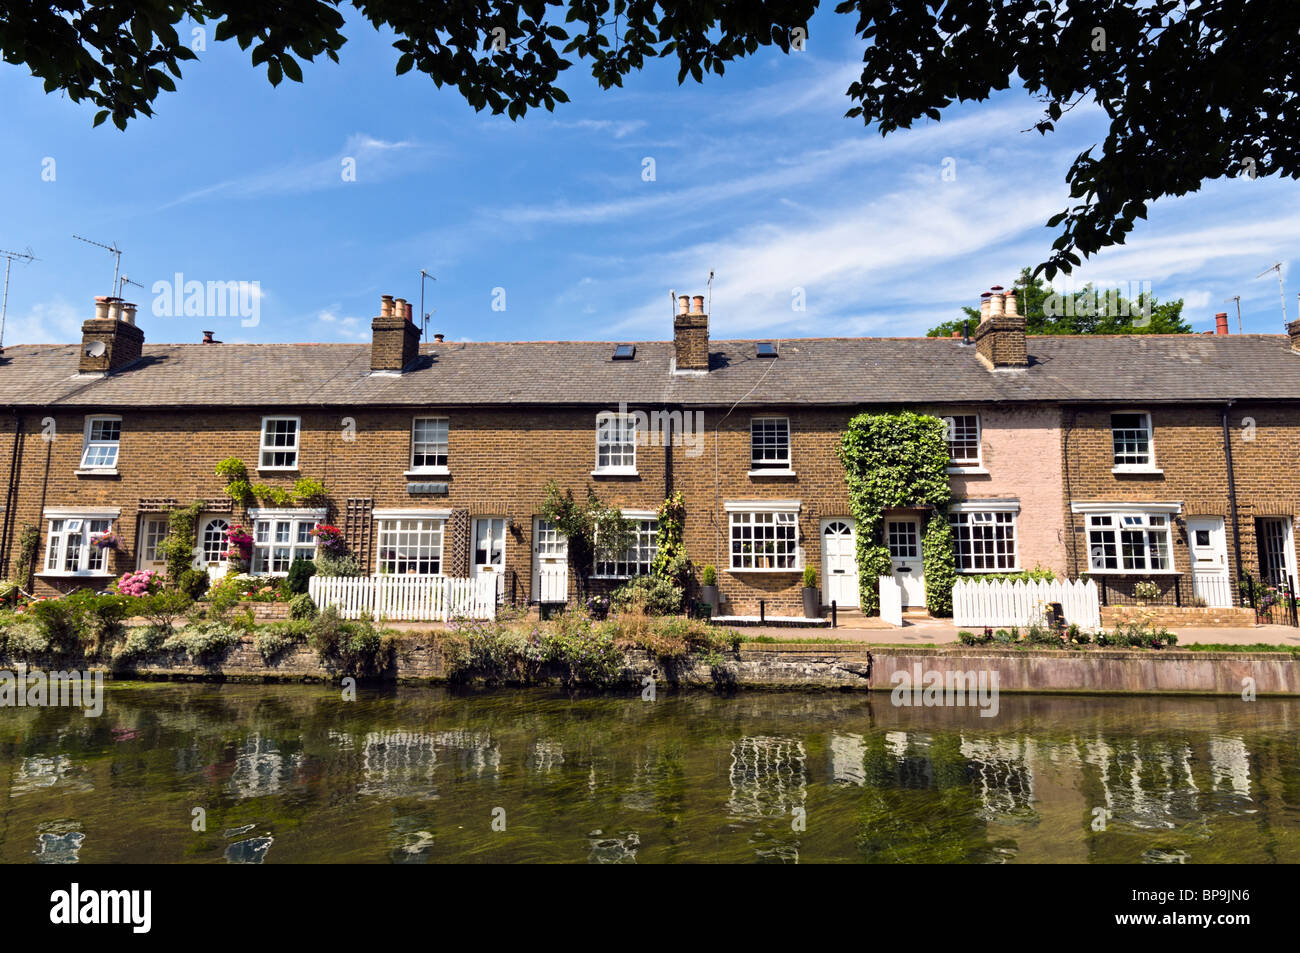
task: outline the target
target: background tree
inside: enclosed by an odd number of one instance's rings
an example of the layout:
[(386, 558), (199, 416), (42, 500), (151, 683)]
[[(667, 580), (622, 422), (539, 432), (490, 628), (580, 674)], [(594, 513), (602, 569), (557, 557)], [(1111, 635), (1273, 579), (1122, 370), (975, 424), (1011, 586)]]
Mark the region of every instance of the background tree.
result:
[[(1074, 202), (1048, 222), (1061, 229), (1042, 268), (1049, 279), (1102, 248), (1122, 241), (1156, 198), (1196, 191), (1205, 180), (1237, 176), (1300, 175), (1300, 4), (1292, 0), (966, 0), (897, 3), (892, 0), (842, 0), (834, 10), (855, 16), (855, 31), (864, 42), (862, 73), (848, 88), (849, 115), (887, 135), (923, 119), (937, 120), (955, 102), (983, 101), (1016, 83), (1041, 100), (1045, 112), (1034, 128), (1048, 134), (1064, 113), (1085, 101), (1098, 105), (1110, 122), (1104, 141), (1079, 153), (1066, 176)], [(419, 0), (350, 0), (372, 26), (395, 31), (396, 73), (421, 70), (439, 86), (452, 84), (472, 106), (515, 117), (569, 100), (556, 81), (576, 58), (587, 61), (600, 87), (614, 87), (653, 57), (677, 57), (679, 82), (724, 72), (724, 65), (772, 45), (784, 51), (803, 46), (818, 0), (469, 0), (430, 4)], [(273, 83), (303, 79), (300, 63), (324, 55), (337, 61), (344, 37), (343, 0), (287, 0), (271, 5), (218, 0), (67, 0), (58, 3), (0, 0), (0, 54), (7, 63), (25, 65), (46, 87), (98, 106), (96, 124), (110, 117), (122, 129), (136, 114), (150, 115), (159, 92), (174, 90), (182, 62), (196, 58), (194, 24), (214, 23), (213, 41), (234, 39)]]
[[(1129, 300), (1117, 289), (1102, 290), (1088, 283), (1083, 289), (1063, 294), (1056, 293), (1029, 269), (1024, 268), (1015, 284), (1018, 311), (1025, 316), (1028, 334), (1158, 334), (1191, 333), (1192, 328), (1182, 317), (1183, 300), (1162, 303), (1153, 295), (1139, 294), (1136, 300)], [(945, 337), (962, 333), (966, 324), (973, 335), (981, 314), (977, 308), (963, 307), (964, 317), (941, 323), (926, 332), (929, 337)]]

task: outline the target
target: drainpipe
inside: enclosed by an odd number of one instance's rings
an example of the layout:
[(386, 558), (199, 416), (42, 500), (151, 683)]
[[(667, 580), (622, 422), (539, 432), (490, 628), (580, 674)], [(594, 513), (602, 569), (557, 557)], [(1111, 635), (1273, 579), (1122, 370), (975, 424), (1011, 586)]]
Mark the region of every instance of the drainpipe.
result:
[(664, 478), (665, 494), (665, 499), (671, 498), (673, 491), (673, 466), (672, 445), (673, 435), (671, 415), (666, 409), (663, 418), (665, 432), (663, 436), (664, 442), (664, 458), (665, 474)]
[(1222, 426), (1230, 512), (1233, 530), (1234, 544), (1234, 554), (1236, 562), (1237, 576), (1239, 583), (1244, 574), (1241, 552), (1241, 541), (1235, 485), (1234, 470), (1230, 439), (1228, 414), (1236, 400), (1230, 399), (1225, 403), (1222, 413)]
[(13, 447), (6, 489), (5, 509), (2, 528), (0, 528), (0, 570), (8, 576), (8, 565), (10, 553), (10, 541), (15, 519), (18, 500), (18, 482), (16, 474), (19, 456), (19, 447), (22, 429), (22, 422), (15, 408), (11, 408), (14, 425)]

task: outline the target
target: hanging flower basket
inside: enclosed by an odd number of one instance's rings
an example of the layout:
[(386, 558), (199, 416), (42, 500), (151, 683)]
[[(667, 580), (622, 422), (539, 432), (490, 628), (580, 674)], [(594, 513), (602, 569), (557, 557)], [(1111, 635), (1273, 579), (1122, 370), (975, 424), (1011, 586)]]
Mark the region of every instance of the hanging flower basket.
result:
[(120, 537), (113, 533), (107, 532), (94, 537), (90, 541), (92, 545), (101, 550), (120, 550), (121, 546), (121, 542)]

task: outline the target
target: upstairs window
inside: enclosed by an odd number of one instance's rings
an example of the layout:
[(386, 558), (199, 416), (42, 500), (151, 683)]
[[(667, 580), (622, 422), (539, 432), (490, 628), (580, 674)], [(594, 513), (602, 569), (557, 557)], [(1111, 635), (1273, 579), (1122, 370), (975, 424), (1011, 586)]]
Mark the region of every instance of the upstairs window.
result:
[(790, 469), (790, 432), (788, 419), (783, 417), (756, 417), (751, 420), (751, 469)]
[(955, 415), (946, 418), (949, 465), (953, 467), (978, 467), (980, 463), (980, 427), (978, 415)]
[(1115, 468), (1149, 468), (1154, 466), (1152, 447), (1152, 431), (1150, 417), (1145, 413), (1117, 413), (1111, 415), (1111, 422), (1113, 442), (1113, 463)]
[(596, 472), (636, 473), (636, 446), (637, 434), (635, 415), (606, 412), (597, 415), (597, 449)]
[(446, 470), (448, 464), (448, 445), (449, 423), (446, 418), (415, 418), (413, 423), (412, 440), (411, 470), (426, 471)]
[(86, 421), (83, 445), (83, 452), (80, 465), (82, 470), (114, 470), (117, 464), (121, 431), (121, 419), (117, 417), (88, 417)]
[(263, 419), (261, 440), (259, 469), (275, 469), (292, 470), (298, 467), (298, 457), (300, 421), (297, 417), (267, 417)]

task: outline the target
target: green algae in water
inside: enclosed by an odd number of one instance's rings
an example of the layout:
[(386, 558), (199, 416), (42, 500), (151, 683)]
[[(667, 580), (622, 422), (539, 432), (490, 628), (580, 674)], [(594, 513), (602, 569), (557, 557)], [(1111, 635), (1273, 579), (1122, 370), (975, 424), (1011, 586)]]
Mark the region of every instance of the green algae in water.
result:
[(974, 709), (895, 709), (883, 695), (764, 693), (723, 697), (707, 693), (576, 697), (552, 691), (461, 692), (424, 688), (364, 689), (353, 703), (333, 687), (110, 682), (102, 718), (67, 709), (0, 709), (0, 860), (9, 863), (564, 862), (1137, 863), (1300, 862), (1300, 701), (1130, 697), (1002, 696), (997, 718), (981, 718)]

